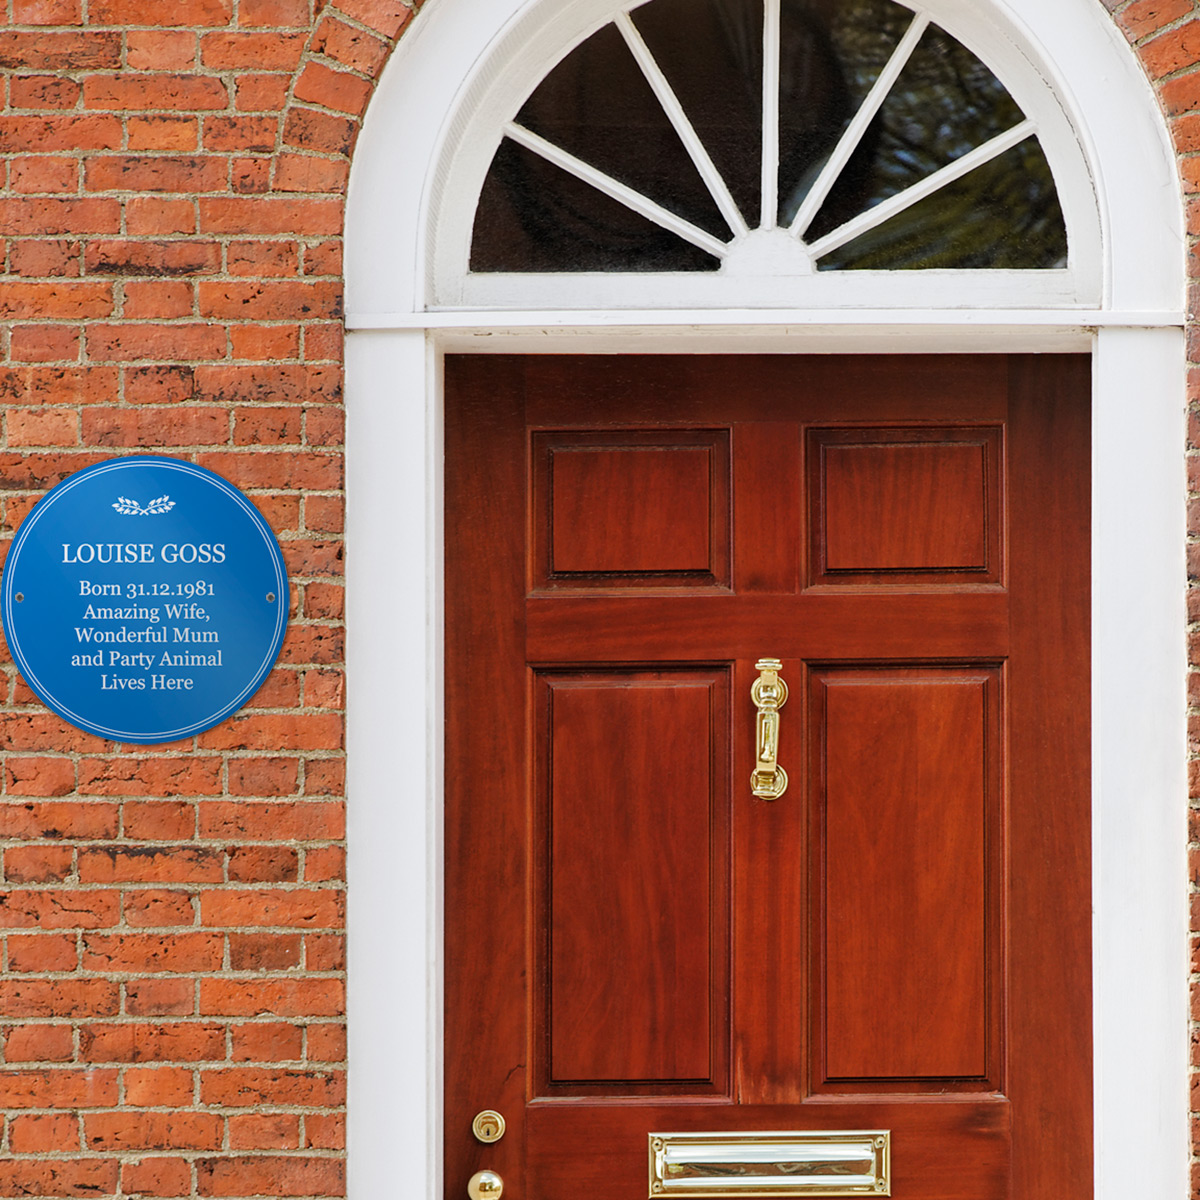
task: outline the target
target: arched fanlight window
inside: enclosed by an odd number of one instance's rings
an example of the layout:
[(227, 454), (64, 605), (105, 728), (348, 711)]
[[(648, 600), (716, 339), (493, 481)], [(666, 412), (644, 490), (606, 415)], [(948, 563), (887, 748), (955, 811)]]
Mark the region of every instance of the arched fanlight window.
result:
[(990, 69), (928, 18), (889, 0), (656, 0), (618, 15), (558, 63), (507, 125), (477, 208), (470, 261), (473, 271), (694, 271), (785, 266), (791, 271), (866, 268), (1044, 268), (1066, 265), (1066, 232), (1052, 176), (1034, 128)]
[[(492, 129), (480, 136), (481, 117), (475, 117), (474, 146), (488, 152), (475, 177), (453, 165), (472, 207), (457, 203), (459, 234), (433, 247), (437, 303), (536, 303), (557, 307), (586, 306), (588, 298), (569, 299), (563, 276), (593, 280), (591, 304), (682, 305), (754, 304), (1081, 303), (1095, 296), (1098, 225), (1085, 164), (1065, 115), (1036, 69), (1010, 47), (1003, 71), (983, 60), (939, 13), (963, 19), (961, 4), (890, 0), (650, 0), (607, 12), (518, 93), (492, 76), (497, 103), (476, 106)], [(945, 273), (957, 279), (952, 298), (898, 280)]]

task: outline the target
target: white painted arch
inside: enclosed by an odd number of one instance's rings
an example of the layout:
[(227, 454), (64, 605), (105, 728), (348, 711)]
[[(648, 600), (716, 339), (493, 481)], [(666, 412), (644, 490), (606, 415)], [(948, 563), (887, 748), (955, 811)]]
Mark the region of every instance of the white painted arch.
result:
[[(1094, 291), (1069, 297), (1035, 296), (1020, 305), (942, 291), (939, 307), (887, 297), (887, 307), (831, 293), (786, 307), (769, 303), (635, 308), (582, 287), (577, 301), (544, 310), (435, 304), (436, 232), (455, 202), (445, 191), (489, 80), (517, 70), (534, 82), (608, 0), (431, 0), (412, 24), (380, 81), (356, 150), (347, 216), (347, 318), (349, 726), (350, 1184), (352, 1200), (428, 1200), (440, 1196), (441, 363), (445, 351), (750, 352), (1071, 350), (1092, 353), (1094, 366), (1093, 618), (1096, 1192), (1099, 1199), (1185, 1200), (1188, 1187), (1188, 1099), (1184, 583), (1184, 478), (1183, 235), (1178, 183), (1162, 119), (1139, 67), (1098, 0), (930, 0), (922, 6), (993, 65), (1015, 53), (1047, 88), (1073, 131), (1095, 205)], [(522, 57), (533, 39), (543, 59)]]

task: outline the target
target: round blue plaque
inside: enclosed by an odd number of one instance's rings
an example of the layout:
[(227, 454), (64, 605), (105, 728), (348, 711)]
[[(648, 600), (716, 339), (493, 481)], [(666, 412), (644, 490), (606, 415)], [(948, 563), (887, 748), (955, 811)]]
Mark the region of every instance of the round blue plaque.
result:
[(279, 653), (287, 623), (289, 586), (277, 539), (258, 511), (238, 489), (207, 469), (166, 457), (136, 456), (102, 463), (75, 473), (47, 493), (24, 520), (10, 548), (0, 585), (0, 608), (5, 636), (21, 675), (43, 703), (74, 726), (109, 739), (142, 744), (169, 742), (209, 729), (239, 709), (261, 685)]

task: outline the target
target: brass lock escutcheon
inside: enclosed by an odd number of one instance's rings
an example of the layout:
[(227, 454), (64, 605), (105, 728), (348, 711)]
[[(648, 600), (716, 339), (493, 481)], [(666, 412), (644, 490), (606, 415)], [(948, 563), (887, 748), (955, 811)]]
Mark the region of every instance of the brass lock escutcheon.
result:
[(772, 658), (761, 658), (754, 666), (761, 673), (751, 686), (751, 697), (757, 708), (756, 731), (756, 765), (751, 778), (753, 796), (769, 800), (778, 799), (785, 791), (788, 784), (786, 772), (777, 762), (780, 715), (779, 711), (786, 702), (788, 693), (787, 686), (779, 674), (782, 664), (780, 660)]
[(483, 1110), (474, 1117), (472, 1124), (472, 1131), (476, 1139), (481, 1143), (490, 1144), (498, 1141), (504, 1134), (506, 1126), (504, 1118), (500, 1113), (494, 1110)]

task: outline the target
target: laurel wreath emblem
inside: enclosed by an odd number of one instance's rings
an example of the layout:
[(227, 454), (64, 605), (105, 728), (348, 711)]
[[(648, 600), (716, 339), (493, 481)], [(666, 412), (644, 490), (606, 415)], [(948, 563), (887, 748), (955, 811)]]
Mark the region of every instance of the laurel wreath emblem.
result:
[(119, 514), (136, 516), (149, 515), (156, 515), (169, 512), (175, 505), (174, 501), (170, 500), (168, 495), (164, 495), (150, 501), (146, 506), (142, 507), (138, 501), (120, 497), (112, 506)]

